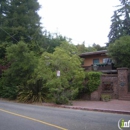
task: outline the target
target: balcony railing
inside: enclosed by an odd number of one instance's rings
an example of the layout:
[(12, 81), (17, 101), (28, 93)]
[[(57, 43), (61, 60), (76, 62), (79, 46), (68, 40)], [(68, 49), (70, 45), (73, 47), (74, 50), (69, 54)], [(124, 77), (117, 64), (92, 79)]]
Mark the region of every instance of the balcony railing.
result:
[(109, 73), (113, 72), (111, 73), (116, 72), (116, 68), (115, 68), (113, 63), (109, 64), (103, 63), (102, 64), (98, 64), (89, 66), (83, 66), (81, 67), (86, 68), (84, 69), (90, 71), (88, 70), (101, 71), (105, 73), (107, 73), (111, 72)]

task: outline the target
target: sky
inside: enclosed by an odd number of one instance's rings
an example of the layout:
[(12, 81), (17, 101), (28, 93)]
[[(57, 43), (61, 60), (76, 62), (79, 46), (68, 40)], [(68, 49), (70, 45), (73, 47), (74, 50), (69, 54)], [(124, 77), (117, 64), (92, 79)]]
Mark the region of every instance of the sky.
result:
[(110, 30), (111, 20), (111, 16), (113, 15), (113, 11), (117, 9), (118, 8), (114, 7), (120, 4), (119, 0), (38, 0), (39, 4), (41, 5), (41, 9), (38, 12), (41, 18), (41, 21), (43, 28), (52, 33), (57, 33), (72, 39), (72, 43), (76, 44), (74, 45), (81, 44), (85, 41), (85, 46), (92, 46), (93, 43), (99, 44), (101, 46), (105, 46), (105, 43), (109, 42), (108, 41), (108, 35)]

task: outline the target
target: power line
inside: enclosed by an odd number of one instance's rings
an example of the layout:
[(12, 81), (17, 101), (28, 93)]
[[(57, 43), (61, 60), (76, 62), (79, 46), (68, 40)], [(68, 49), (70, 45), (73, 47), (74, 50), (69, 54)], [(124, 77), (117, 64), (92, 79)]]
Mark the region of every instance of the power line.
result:
[(1, 26), (0, 28), (2, 31), (3, 31), (12, 38), (17, 42), (18, 42), (16, 39), (3, 29), (2, 28)]

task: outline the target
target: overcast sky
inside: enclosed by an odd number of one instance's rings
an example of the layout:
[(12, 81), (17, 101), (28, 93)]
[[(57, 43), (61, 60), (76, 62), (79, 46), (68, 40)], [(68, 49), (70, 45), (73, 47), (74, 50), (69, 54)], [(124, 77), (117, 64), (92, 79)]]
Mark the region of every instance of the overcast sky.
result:
[(111, 23), (111, 16), (113, 15), (113, 11), (116, 10), (116, 7), (113, 7), (120, 4), (119, 0), (38, 0), (41, 6), (41, 8), (38, 14), (42, 17), (41, 22), (43, 23), (43, 27), (52, 33), (58, 33), (62, 35), (73, 39), (73, 43), (76, 44), (80, 44), (84, 41), (85, 41), (85, 45), (88, 46), (92, 45), (94, 43), (104, 46), (105, 45), (104, 43), (108, 42), (108, 40), (107, 36), (109, 32)]

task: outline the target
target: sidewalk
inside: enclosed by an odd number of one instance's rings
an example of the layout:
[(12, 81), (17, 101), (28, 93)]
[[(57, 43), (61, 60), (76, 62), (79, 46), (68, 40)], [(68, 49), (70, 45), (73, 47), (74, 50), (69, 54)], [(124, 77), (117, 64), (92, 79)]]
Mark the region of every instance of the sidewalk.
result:
[(118, 100), (112, 100), (107, 102), (99, 101), (73, 101), (72, 104), (74, 104), (70, 106), (68, 105), (58, 105), (50, 103), (43, 103), (43, 105), (48, 106), (58, 107), (67, 108), (73, 109), (86, 110), (93, 111), (108, 112), (112, 113), (125, 114), (129, 114), (130, 116), (130, 101)]

